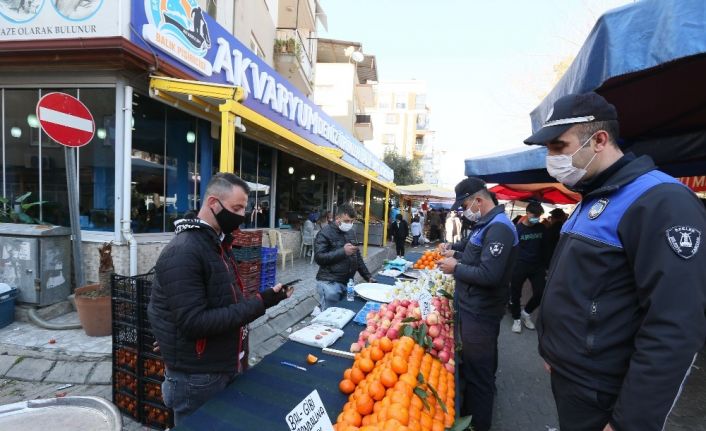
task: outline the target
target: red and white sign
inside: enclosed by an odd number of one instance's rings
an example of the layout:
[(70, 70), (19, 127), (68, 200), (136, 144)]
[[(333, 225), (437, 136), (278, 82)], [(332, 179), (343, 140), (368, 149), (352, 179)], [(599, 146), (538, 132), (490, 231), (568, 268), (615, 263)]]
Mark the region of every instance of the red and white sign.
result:
[(94, 136), (95, 128), (93, 116), (85, 105), (73, 96), (64, 93), (54, 92), (41, 97), (36, 108), (36, 114), (42, 128), (47, 135), (59, 144), (70, 147), (80, 147), (90, 142)]
[(706, 192), (706, 176), (693, 176), (691, 177), (680, 177), (679, 180), (680, 181), (691, 189), (695, 192)]

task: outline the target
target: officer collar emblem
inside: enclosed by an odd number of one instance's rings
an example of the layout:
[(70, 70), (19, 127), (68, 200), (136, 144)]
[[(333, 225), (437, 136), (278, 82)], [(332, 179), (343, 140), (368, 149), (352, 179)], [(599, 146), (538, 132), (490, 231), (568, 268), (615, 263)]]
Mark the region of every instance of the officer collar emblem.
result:
[(606, 208), (610, 200), (606, 198), (600, 198), (590, 209), (588, 215), (589, 219), (593, 220), (599, 217)]
[(667, 240), (673, 251), (680, 257), (684, 259), (689, 259), (695, 255), (699, 249), (700, 245), (701, 235), (701, 231), (689, 226), (675, 226), (666, 230)]

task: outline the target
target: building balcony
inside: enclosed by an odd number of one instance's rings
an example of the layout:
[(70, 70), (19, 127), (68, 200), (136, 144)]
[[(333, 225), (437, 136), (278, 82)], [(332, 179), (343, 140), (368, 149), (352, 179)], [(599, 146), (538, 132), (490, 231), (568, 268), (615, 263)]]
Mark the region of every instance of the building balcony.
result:
[(373, 140), (373, 127), (371, 117), (370, 115), (357, 114), (354, 129), (357, 140), (358, 138), (360, 141)]
[(313, 93), (313, 79), (314, 71), (312, 59), (300, 34), (294, 30), (284, 30), (278, 29), (274, 47), (274, 62), (275, 70), (287, 79), (308, 97)]
[(375, 107), (375, 93), (374, 95), (373, 85), (369, 84), (356, 84), (355, 89), (358, 104), (358, 108), (362, 110)]

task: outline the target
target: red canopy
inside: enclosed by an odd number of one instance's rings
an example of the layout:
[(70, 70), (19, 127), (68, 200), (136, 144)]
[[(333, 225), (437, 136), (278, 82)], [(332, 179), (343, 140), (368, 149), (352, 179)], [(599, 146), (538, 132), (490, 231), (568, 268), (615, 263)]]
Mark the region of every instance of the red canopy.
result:
[(500, 184), (490, 189), (500, 200), (528, 200), (533, 199), (542, 202), (553, 204), (577, 204), (581, 199), (581, 195), (570, 191), (566, 187), (561, 184), (555, 183), (537, 183), (535, 184)]

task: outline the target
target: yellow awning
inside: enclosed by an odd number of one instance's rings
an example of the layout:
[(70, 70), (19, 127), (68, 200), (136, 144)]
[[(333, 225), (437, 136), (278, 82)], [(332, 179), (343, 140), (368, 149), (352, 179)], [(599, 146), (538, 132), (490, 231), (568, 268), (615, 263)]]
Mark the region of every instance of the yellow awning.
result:
[[(313, 143), (240, 103), (244, 94), (240, 87), (163, 77), (153, 76), (150, 81), (150, 95), (166, 103), (222, 126), (221, 141), (221, 158), (234, 158), (234, 117), (239, 116), (247, 129), (247, 136), (332, 171), (361, 182), (371, 181), (372, 186), (382, 191), (390, 189), (394, 192), (396, 184), (378, 178), (377, 172), (358, 168), (343, 160), (343, 152), (339, 149), (319, 146)], [(222, 159), (221, 170), (225, 167), (232, 169), (232, 161)], [(223, 127), (224, 118), (229, 118), (227, 127)]]

